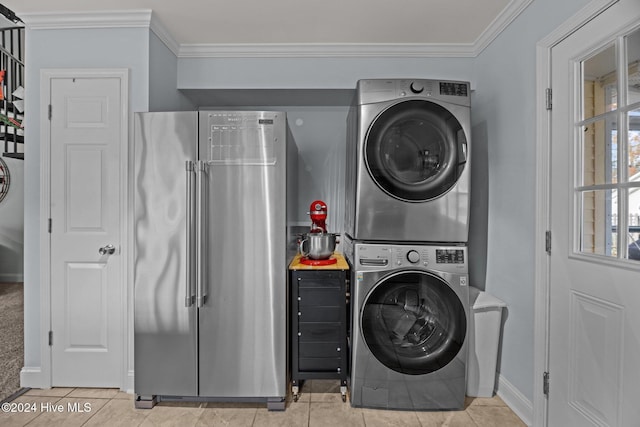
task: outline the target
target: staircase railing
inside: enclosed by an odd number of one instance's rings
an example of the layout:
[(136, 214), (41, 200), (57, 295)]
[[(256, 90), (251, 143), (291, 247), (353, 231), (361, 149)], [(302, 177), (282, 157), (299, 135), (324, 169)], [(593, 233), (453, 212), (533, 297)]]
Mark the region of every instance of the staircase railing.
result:
[(24, 92), (24, 27), (12, 27), (0, 29), (0, 75), (4, 74), (0, 87), (2, 91), (2, 99), (0, 99), (0, 141), (3, 145), (3, 156), (13, 158), (24, 159), (24, 136), (23, 132), (24, 106), (23, 102)]

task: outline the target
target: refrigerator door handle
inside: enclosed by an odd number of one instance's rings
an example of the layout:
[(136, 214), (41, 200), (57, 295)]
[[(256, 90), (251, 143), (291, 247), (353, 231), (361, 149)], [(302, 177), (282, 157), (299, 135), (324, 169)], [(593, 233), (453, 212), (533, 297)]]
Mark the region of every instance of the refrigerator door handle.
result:
[(196, 190), (197, 195), (196, 204), (196, 291), (196, 304), (198, 308), (203, 307), (205, 302), (205, 294), (204, 285), (205, 279), (204, 249), (203, 244), (206, 240), (204, 234), (206, 232), (205, 227), (203, 211), (205, 204), (205, 198), (204, 187), (206, 171), (206, 162), (199, 160), (197, 163), (196, 177), (197, 175)]
[(193, 161), (188, 160), (185, 162), (186, 176), (186, 260), (186, 279), (185, 302), (185, 307), (190, 307), (193, 305), (195, 298), (194, 279), (193, 234), (194, 236), (193, 224), (193, 204), (194, 200), (193, 195), (193, 185), (195, 169)]

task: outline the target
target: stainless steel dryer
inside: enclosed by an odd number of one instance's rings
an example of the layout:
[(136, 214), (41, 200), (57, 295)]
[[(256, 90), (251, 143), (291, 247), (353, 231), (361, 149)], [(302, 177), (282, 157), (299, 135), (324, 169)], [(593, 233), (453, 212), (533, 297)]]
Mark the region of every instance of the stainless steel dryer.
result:
[(355, 240), (433, 242), (468, 242), (469, 197), (470, 89), (468, 82), (429, 80), (388, 79), (374, 79), (358, 81), (354, 102), (348, 116), (345, 232)]
[(417, 410), (453, 410), (463, 408), (465, 399), (468, 321), (469, 317), (467, 251), (466, 246), (437, 246), (370, 244), (346, 241), (345, 253), (353, 266), (351, 352), (351, 404), (358, 407)]

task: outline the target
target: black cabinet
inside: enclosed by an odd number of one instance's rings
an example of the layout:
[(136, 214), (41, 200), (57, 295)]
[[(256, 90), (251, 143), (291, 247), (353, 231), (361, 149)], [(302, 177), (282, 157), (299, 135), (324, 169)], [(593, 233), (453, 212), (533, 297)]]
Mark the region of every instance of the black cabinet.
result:
[(291, 376), (293, 397), (296, 402), (300, 387), (305, 379), (340, 379), (343, 402), (345, 401), (348, 372), (348, 349), (347, 345), (348, 317), (348, 268), (345, 263), (339, 263), (331, 267), (327, 266), (316, 269), (295, 270), (295, 259), (290, 268), (290, 322)]

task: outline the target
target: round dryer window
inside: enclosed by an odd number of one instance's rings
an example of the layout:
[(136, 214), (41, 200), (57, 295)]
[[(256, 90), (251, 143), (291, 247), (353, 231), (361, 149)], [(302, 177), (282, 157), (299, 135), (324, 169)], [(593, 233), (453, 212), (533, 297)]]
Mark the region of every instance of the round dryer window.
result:
[(432, 102), (421, 100), (412, 100), (398, 103), (388, 108), (375, 119), (368, 132), (365, 145), (365, 160), (369, 173), (378, 186), (390, 196), (403, 200), (414, 202), (431, 200), (444, 194), (453, 187), (464, 168), (466, 161), (467, 140), (463, 128), (457, 119), (445, 108)]
[(400, 373), (414, 375), (424, 375), (438, 370), (451, 363), (462, 347), (466, 332), (466, 317), (464, 307), (456, 294), (442, 279), (424, 272), (402, 272), (384, 279), (375, 286), (363, 305), (361, 322), (363, 337), (368, 347), (377, 360), (388, 368)]

